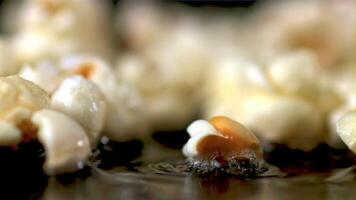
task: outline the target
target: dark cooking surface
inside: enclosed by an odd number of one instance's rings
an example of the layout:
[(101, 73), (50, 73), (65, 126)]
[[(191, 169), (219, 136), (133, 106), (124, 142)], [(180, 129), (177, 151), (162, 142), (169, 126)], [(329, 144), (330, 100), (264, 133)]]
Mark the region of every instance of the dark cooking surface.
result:
[[(289, 151), (281, 147), (266, 156), (270, 163), (283, 167), (283, 177), (272, 177), (247, 180), (241, 180), (230, 177), (199, 177), (184, 173), (173, 173), (172, 170), (164, 171), (155, 170), (149, 163), (173, 163), (170, 161), (184, 160), (179, 149), (188, 137), (179, 133), (171, 133), (168, 138), (165, 132), (153, 135), (154, 140), (150, 139), (144, 144), (138, 140), (122, 143), (111, 142), (99, 145), (100, 152), (95, 152), (88, 167), (74, 174), (64, 175), (57, 177), (46, 177), (41, 170), (43, 159), (43, 151), (37, 143), (24, 144), (16, 151), (9, 149), (0, 149), (1, 181), (4, 186), (1, 194), (12, 199), (18, 198), (25, 199), (133, 199), (215, 199), (262, 199), (266, 200), (285, 199), (291, 200), (312, 199), (324, 199), (331, 200), (335, 199), (356, 200), (356, 169), (349, 166), (356, 163), (354, 157), (346, 151), (336, 151), (322, 145), (316, 150), (306, 155), (302, 152)], [(338, 168), (331, 171), (334, 166)], [(174, 141), (175, 145), (170, 144)]]
[(304, 177), (289, 179), (273, 178), (244, 181), (232, 180), (204, 180), (188, 177), (173, 177), (165, 179), (161, 179), (157, 177), (148, 177), (144, 179), (137, 177), (127, 175), (118, 175), (106, 180), (99, 176), (92, 176), (82, 181), (78, 181), (69, 185), (64, 185), (53, 178), (49, 179), (49, 184), (43, 195), (43, 199), (141, 199), (222, 199), (262, 199), (266, 200), (285, 199), (294, 199), (298, 200), (303, 199), (335, 199), (356, 200), (356, 181), (347, 181), (343, 183), (325, 183), (321, 178), (315, 177)]

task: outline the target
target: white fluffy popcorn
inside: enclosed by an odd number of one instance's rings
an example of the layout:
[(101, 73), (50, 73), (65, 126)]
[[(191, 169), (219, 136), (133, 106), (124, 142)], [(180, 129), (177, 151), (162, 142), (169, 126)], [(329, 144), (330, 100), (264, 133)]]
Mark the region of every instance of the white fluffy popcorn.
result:
[(330, 134), (329, 135), (327, 141), (327, 143), (331, 146), (335, 148), (344, 148), (345, 146), (337, 132), (337, 122), (343, 117), (347, 114), (351, 112), (356, 109), (356, 107), (349, 104), (345, 104), (332, 111), (328, 117), (328, 130)]
[(217, 134), (217, 130), (216, 129), (212, 124), (205, 120), (196, 120), (188, 126), (187, 131), (191, 138), (198, 134), (206, 133), (213, 134)]
[(31, 81), (35, 83), (45, 90), (47, 93), (52, 94), (66, 75), (65, 73), (61, 72), (61, 70), (52, 63), (50, 62), (42, 62), (36, 65), (27, 65), (23, 66), (18, 74), (19, 74), (19, 76), (27, 80)]
[(351, 112), (342, 117), (336, 124), (336, 130), (339, 135), (343, 141), (352, 151), (356, 153), (356, 112)]
[(209, 93), (205, 102), (205, 115), (208, 117), (212, 117), (220, 114), (234, 118), (241, 105), (249, 99), (257, 94), (266, 94), (275, 93), (264, 71), (264, 69), (257, 65), (243, 60), (237, 59), (234, 60), (230, 59), (226, 59), (218, 63), (213, 69), (208, 79), (213, 81), (208, 82)]
[(317, 73), (316, 64), (317, 66), (317, 60), (313, 55), (308, 52), (304, 51), (296, 52), (282, 56), (275, 60), (269, 68), (268, 70), (268, 74), (273, 84), (275, 84), (277, 88), (288, 94), (297, 94), (301, 95), (307, 93), (306, 95), (312, 95), (307, 92), (312, 92), (310, 88), (312, 86), (312, 82), (315, 81), (315, 77)]
[(263, 92), (273, 93), (274, 92), (272, 87), (267, 76), (266, 76), (263, 68), (253, 63), (240, 59), (234, 59), (228, 58), (221, 61), (218, 61), (216, 65), (213, 69), (208, 80), (215, 80), (213, 81), (208, 81), (209, 86), (210, 90), (209, 96), (215, 96), (221, 100), (225, 101), (231, 100), (235, 101), (240, 99), (240, 98), (233, 98), (239, 96), (242, 99), (249, 96), (252, 93), (265, 93)]
[(121, 25), (125, 27), (121, 32), (126, 39), (130, 41), (130, 47), (134, 50), (118, 58), (116, 68), (117, 74), (123, 82), (128, 82), (136, 88), (146, 106), (146, 113), (148, 117), (149, 123), (154, 131), (165, 131), (183, 129), (192, 120), (196, 117), (201, 109), (201, 101), (205, 91), (206, 74), (208, 74), (212, 58), (216, 57), (216, 51), (211, 50), (211, 43), (207, 41), (212, 39), (198, 19), (191, 16), (183, 15), (173, 9), (177, 16), (173, 17), (158, 7), (154, 4), (136, 4), (128, 3), (123, 6), (123, 10), (118, 15), (128, 22), (139, 20), (139, 23), (125, 23)]
[(238, 60), (234, 62), (230, 62), (223, 65), (218, 65), (215, 70), (210, 79), (214, 80), (211, 87), (211, 92), (206, 104), (206, 116), (224, 115), (229, 116), (245, 124), (250, 128), (262, 139), (274, 143), (285, 144), (290, 148), (308, 151), (314, 148), (320, 143), (325, 142), (329, 136), (324, 129), (327, 123), (327, 118), (331, 111), (338, 107), (341, 102), (339, 95), (335, 92), (334, 88), (327, 84), (316, 78), (318, 74), (316, 62), (311, 53), (300, 51), (280, 57), (271, 67), (264, 68)]
[[(356, 91), (355, 76), (356, 70), (354, 61), (351, 60), (344, 65), (340, 66), (336, 69), (326, 70), (323, 77), (324, 81), (329, 83), (332, 85), (342, 98), (342, 104), (332, 111), (328, 117), (328, 127), (331, 134), (328, 140), (328, 144), (332, 146), (337, 148), (344, 147), (343, 143), (340, 138), (336, 131), (336, 127), (337, 121), (341, 119), (344, 115), (355, 110), (356, 108), (356, 93), (352, 91)], [(325, 101), (327, 102), (327, 98)]]
[[(89, 134), (98, 135), (100, 131), (105, 135), (114, 140), (126, 140), (139, 137), (150, 132), (152, 126), (148, 126), (149, 122), (147, 119), (146, 110), (140, 95), (130, 83), (124, 82), (117, 78), (110, 66), (103, 60), (95, 57), (82, 55), (74, 55), (64, 57), (57, 62), (42, 62), (33, 66), (24, 66), (21, 71), (20, 75), (24, 78), (33, 81), (40, 86), (47, 90), (52, 96), (52, 104), (55, 109), (59, 109), (68, 114), (81, 123), (86, 129), (89, 126)], [(72, 109), (71, 107), (76, 105), (77, 102), (72, 100), (79, 98), (86, 99), (85, 92), (94, 92), (95, 94), (102, 93), (104, 102), (106, 109), (105, 113), (102, 105), (99, 112), (95, 114), (90, 111), (93, 106), (88, 104), (99, 101), (98, 95), (92, 95), (93, 99), (87, 99), (87, 102), (82, 109)], [(95, 119), (100, 120), (96, 123), (91, 122), (91, 125), (87, 125), (89, 117), (91, 121)], [(166, 105), (160, 104), (159, 109), (163, 108), (168, 109), (171, 105)], [(97, 116), (92, 118), (85, 114), (85, 112), (93, 114)], [(68, 95), (72, 98), (62, 99), (62, 95)], [(80, 95), (73, 90), (79, 91), (82, 90)], [(88, 110), (84, 111), (85, 106)], [(90, 139), (92, 141), (96, 136)], [(77, 76), (77, 78), (72, 77)]]
[(0, 145), (7, 146), (16, 145), (26, 138), (35, 138), (35, 129), (32, 125), (30, 120), (32, 113), (45, 108), (49, 107), (49, 95), (43, 90), (31, 82), (23, 79), (17, 76), (10, 76), (6, 77), (1, 77), (0, 80), (0, 133)]
[[(119, 68), (117, 76), (106, 62), (93, 56), (77, 55), (63, 57), (57, 65), (52, 63), (41, 63), (32, 67), (24, 67), (21, 72), (21, 76), (45, 88), (51, 94), (56, 90), (63, 79), (75, 75), (79, 75), (96, 84), (105, 96), (108, 108), (104, 130), (104, 134), (115, 140), (125, 140), (158, 130), (175, 130), (184, 127), (197, 112), (198, 102), (198, 98), (202, 94), (193, 91), (195, 90), (186, 84), (198, 86), (192, 83), (186, 83), (181, 77), (187, 77), (182, 75), (178, 81), (177, 77), (172, 80), (167, 77), (161, 77), (170, 72), (165, 69), (158, 68), (152, 71), (150, 66), (135, 57), (128, 60), (123, 59), (124, 65)], [(48, 80), (50, 84), (44, 84), (49, 77), (53, 80)], [(50, 76), (45, 76), (44, 73), (50, 73)], [(191, 96), (188, 102), (186, 96)], [(162, 84), (159, 80), (165, 81)]]
[(31, 82), (23, 79), (17, 76), (10, 76), (6, 77), (0, 77), (0, 120), (2, 123), (2, 135), (8, 137), (12, 136), (18, 139), (12, 140), (17, 143), (19, 137), (22, 139), (22, 134), (19, 136), (18, 132), (22, 133), (27, 131), (32, 131), (27, 129), (29, 127), (25, 125), (28, 124), (30, 120), (31, 114), (36, 111), (40, 110), (44, 108), (48, 108), (50, 99), (48, 94), (43, 90)]
[(22, 133), (12, 124), (5, 121), (1, 121), (0, 119), (0, 146), (7, 146), (16, 145), (21, 142), (22, 137)]
[[(27, 30), (29, 31), (24, 31), (16, 35), (11, 42), (12, 48), (15, 49), (15, 58), (18, 63), (21, 64), (35, 61), (45, 57), (51, 57), (57, 54), (61, 54), (59, 53), (69, 51), (70, 47), (63, 45), (58, 45), (58, 39), (54, 37), (51, 32), (46, 32), (42, 30), (31, 31)], [(60, 48), (55, 48), (52, 46), (57, 46)]]
[(106, 100), (104, 96), (98, 87), (94, 83), (87, 80), (80, 76), (74, 76), (64, 80), (59, 87), (53, 94), (51, 100), (51, 108), (57, 110), (66, 114), (74, 119), (82, 125), (85, 129), (93, 145), (103, 128), (105, 122), (106, 110)]
[(236, 119), (242, 121), (257, 134), (263, 139), (272, 142), (280, 144), (284, 144), (293, 149), (301, 149), (307, 151), (312, 149), (325, 140), (327, 134), (323, 132), (323, 120), (321, 112), (311, 104), (302, 100), (292, 98), (277, 96), (270, 96), (260, 97), (256, 96), (251, 98), (241, 105), (240, 110), (238, 110), (239, 114), (237, 114)]
[(114, 140), (125, 140), (137, 137), (150, 131), (147, 123), (144, 106), (141, 101), (141, 98), (135, 90), (135, 88), (128, 84), (119, 80), (111, 68), (104, 62), (102, 60), (90, 57), (80, 56), (73, 56), (62, 60), (60, 67), (65, 70), (80, 75), (96, 84), (105, 96), (107, 103), (107, 113), (104, 127), (103, 134)]
[(269, 68), (269, 76), (277, 89), (279, 89), (282, 93), (304, 99), (305, 100), (312, 104), (322, 112), (322, 116), (326, 119), (326, 123), (329, 129), (324, 131), (329, 133), (325, 142), (334, 147), (342, 147), (339, 136), (335, 133), (335, 125), (337, 120), (346, 112), (352, 110), (353, 106), (348, 103), (344, 103), (345, 99), (345, 95), (347, 92), (346, 98), (353, 94), (347, 91), (351, 90), (349, 89), (344, 93), (345, 88), (353, 88), (352, 81), (349, 81), (350, 78), (342, 73), (343, 69), (338, 69), (338, 73), (330, 71), (324, 70), (318, 65), (316, 58), (311, 52), (305, 51), (299, 51), (280, 56)]
[(277, 91), (282, 94), (289, 96), (293, 96), (297, 98), (301, 98), (314, 104), (325, 114), (330, 114), (328, 113), (340, 105), (341, 105), (342, 101), (340, 96), (330, 83), (322, 80), (323, 71), (321, 71), (316, 58), (312, 52), (304, 51), (298, 51), (282, 55), (275, 60), (268, 69), (268, 74), (271, 81)]
[(309, 49), (315, 53), (322, 68), (333, 67), (337, 67), (347, 57), (352, 56), (354, 49), (354, 39), (355, 31), (354, 26), (355, 22), (354, 1), (345, 1), (341, 3), (337, 1), (327, 1), (318, 0), (314, 1), (281, 1), (261, 4), (257, 11), (249, 23), (250, 26), (245, 28), (250, 32), (258, 32), (260, 37), (252, 37), (250, 38), (254, 53), (258, 54), (268, 59), (272, 59), (287, 51), (292, 51), (300, 49)]
[[(305, 2), (295, 2), (263, 3), (257, 7), (256, 12), (242, 20), (238, 17), (234, 18), (222, 16), (216, 17), (211, 14), (212, 23), (207, 23), (197, 14), (192, 17), (188, 15), (184, 15), (187, 8), (166, 10), (154, 5), (128, 3), (124, 5), (118, 15), (124, 19), (121, 27), (125, 30), (120, 30), (124, 38), (129, 41), (130, 55), (122, 57), (117, 70), (119, 75), (125, 80), (134, 84), (142, 95), (145, 102), (149, 102), (148, 112), (151, 119), (157, 119), (158, 127), (188, 121), (195, 111), (199, 110), (200, 104), (190, 102), (195, 98), (195, 94), (204, 91), (206, 83), (210, 85), (208, 93), (205, 112), (208, 117), (221, 114), (232, 116), (239, 115), (240, 105), (259, 95), (275, 96), (293, 101), (288, 106), (302, 107), (303, 112), (298, 114), (315, 111), (311, 119), (321, 118), (321, 122), (312, 125), (317, 119), (308, 124), (308, 130), (322, 131), (314, 135), (320, 142), (324, 142), (327, 130), (323, 130), (317, 127), (326, 127), (326, 120), (337, 107), (342, 106), (343, 101), (331, 81), (321, 81), (326, 68), (337, 68), (348, 59), (354, 60), (352, 54), (354, 47), (354, 22), (353, 1), (348, 1), (340, 4), (333, 1), (325, 2), (321, 1)], [(217, 60), (219, 64), (215, 66), (210, 76), (201, 82), (197, 81), (200, 77), (206, 76), (200, 70), (201, 60), (207, 61), (206, 69)], [(249, 58), (263, 67), (241, 61), (239, 57)], [(235, 56), (231, 66), (225, 56)], [(175, 13), (173, 22), (170, 12)], [(197, 102), (201, 102), (202, 98), (198, 95)], [(175, 122), (172, 113), (177, 113)], [(254, 37), (254, 32), (258, 33), (260, 37)], [(336, 30), (330, 33), (325, 29)], [(150, 102), (159, 102), (159, 104), (150, 104)], [(290, 119), (296, 121), (298, 117)], [(303, 15), (299, 14), (303, 9)], [(140, 23), (131, 23), (136, 21)], [(253, 65), (257, 67), (246, 66)], [(304, 147), (308, 149), (313, 147)]]
[[(187, 8), (167, 9), (154, 4), (124, 3), (118, 12), (121, 22), (118, 32), (118, 44), (122, 42), (129, 52), (120, 55), (115, 73), (109, 64), (112, 53), (112, 45), (116, 45), (108, 30), (108, 8), (104, 2), (80, 0), (27, 0), (21, 9), (20, 26), (9, 42), (0, 42), (0, 75), (17, 72), (17, 67), (10, 68), (7, 62), (8, 57), (15, 61), (17, 65), (29, 62), (20, 72), (20, 76), (35, 83), (45, 90), (52, 97), (52, 105), (63, 110), (82, 125), (86, 132), (92, 131), (95, 136), (103, 129), (104, 134), (115, 140), (125, 140), (154, 131), (181, 129), (203, 111), (208, 117), (222, 114), (230, 116), (258, 130), (257, 134), (264, 139), (279, 143), (285, 143), (292, 148), (308, 150), (324, 140), (326, 130), (322, 130), (328, 118), (331, 123), (330, 128), (335, 131), (335, 121), (346, 112), (354, 109), (354, 105), (348, 105), (355, 87), (349, 87), (354, 81), (353, 70), (346, 72), (351, 78), (338, 77), (335, 83), (329, 79), (321, 81), (317, 78), (323, 74), (322, 69), (351, 60), (352, 65), (354, 59), (350, 55), (354, 32), (349, 25), (354, 19), (349, 1), (339, 5), (329, 2), (322, 6), (321, 1), (283, 3), (271, 7), (261, 6), (264, 10), (258, 10), (256, 16), (247, 16), (243, 20), (229, 15), (211, 15), (212, 22), (205, 22), (204, 15), (196, 14), (186, 15)], [(102, 111), (95, 117), (72, 108), (75, 104), (73, 99), (85, 96), (77, 93), (69, 98), (73, 105), (66, 107), (67, 101), (58, 97), (65, 94), (63, 80), (76, 75), (80, 75), (97, 86), (105, 98), (107, 111), (104, 118)], [(17, 108), (5, 119), (26, 119), (32, 114), (32, 109)], [(302, 128), (294, 126), (299, 119), (305, 124), (303, 134), (295, 135)], [(105, 118), (104, 125), (100, 123), (85, 126), (86, 122)], [(311, 137), (309, 146), (301, 143), (301, 136)], [(49, 63), (43, 62), (37, 65), (32, 64), (43, 59), (58, 61), (58, 63)], [(259, 32), (261, 37), (252, 37), (250, 32)], [(248, 58), (256, 62), (243, 61), (241, 57)], [(304, 15), (298, 15), (301, 7), (304, 11)], [(330, 34), (324, 28), (336, 30)], [(298, 109), (293, 117), (291, 114), (293, 109)], [(258, 125), (260, 118), (263, 118), (263, 125)], [(323, 13), (323, 9), (329, 11), (327, 16)], [(270, 20), (261, 20), (270, 15)], [(74, 56), (78, 54), (83, 54), (91, 56)], [(268, 54), (265, 59), (261, 52)], [(208, 102), (202, 103), (205, 96)], [(209, 70), (213, 64), (215, 69)]]
[(197, 147), (200, 141), (206, 137), (210, 135), (215, 135), (220, 136), (218, 132), (214, 126), (207, 121), (205, 120), (197, 120), (188, 126), (187, 131), (191, 138), (189, 140), (184, 146), (182, 151), (184, 155), (191, 158), (198, 157), (199, 153), (197, 149)]
[[(113, 51), (109, 22), (109, 8), (107, 3), (103, 1), (69, 0), (58, 1), (54, 0), (39, 1), (37, 0), (28, 0), (23, 3), (19, 9), (19, 24), (17, 32), (10, 39), (10, 45), (14, 50), (15, 59), (18, 65), (30, 62), (34, 62), (46, 58), (58, 58), (73, 53), (84, 53), (97, 55), (109, 60), (112, 59)], [(105, 35), (105, 37), (98, 37), (98, 35)]]
[[(153, 51), (149, 59), (144, 59), (138, 55), (132, 54), (126, 55), (121, 58), (117, 64), (117, 74), (120, 79), (136, 88), (145, 106), (145, 113), (153, 130), (174, 130), (181, 129), (187, 125), (192, 120), (199, 110), (200, 105), (199, 103), (204, 87), (200, 87), (200, 91), (196, 89), (203, 84), (203, 80), (205, 71), (200, 71), (203, 69), (201, 64), (197, 64), (194, 59), (205, 60), (198, 56), (193, 59), (188, 57), (189, 51), (175, 52), (174, 48), (164, 44)], [(187, 63), (170, 62), (174, 60)], [(178, 58), (171, 58), (176, 55)], [(162, 55), (164, 54), (173, 54), (171, 55)]]
[(13, 48), (12, 50), (9, 46), (9, 42), (4, 39), (0, 38), (0, 76), (6, 76), (15, 74), (19, 69), (19, 66), (16, 66), (16, 63), (13, 56)]
[[(48, 94), (38, 86), (31, 82), (23, 79), (17, 76), (0, 77), (0, 146), (15, 146), (22, 142), (28, 142), (37, 138), (44, 146), (46, 151), (46, 161), (44, 167), (46, 172), (51, 175), (72, 172), (82, 167), (90, 153), (90, 142), (89, 138), (95, 141), (102, 127), (105, 108), (105, 100), (99, 90), (94, 84), (79, 77), (73, 77), (63, 82), (66, 94), (60, 88), (56, 94), (51, 106), (61, 111), (50, 110), (50, 98)], [(84, 82), (79, 89), (75, 89), (77, 82)], [(71, 81), (74, 81), (74, 89), (71, 89)], [(71, 115), (76, 118), (74, 119), (67, 115)]]
[(80, 55), (71, 56), (65, 57), (60, 61), (59, 65), (60, 69), (68, 73), (79, 75), (83, 76), (84, 78), (93, 82), (97, 85), (106, 97), (108, 101), (112, 102), (124, 98), (121, 94), (124, 92), (120, 84), (120, 83), (112, 69), (104, 60), (95, 57)]
[(74, 171), (83, 167), (84, 166), (84, 162), (90, 153), (90, 143), (84, 130), (77, 122), (66, 115), (52, 110), (45, 109), (35, 113), (32, 118), (33, 123), (38, 127), (38, 131), (37, 135), (38, 139), (44, 146), (46, 153), (46, 160), (44, 166), (46, 172), (51, 175), (64, 173)]
[(6, 77), (0, 77), (0, 119), (8, 118), (11, 115), (18, 109), (24, 109), (32, 112), (49, 106), (50, 99), (48, 94), (43, 90), (36, 85), (29, 81), (23, 79), (17, 76), (10, 76)]

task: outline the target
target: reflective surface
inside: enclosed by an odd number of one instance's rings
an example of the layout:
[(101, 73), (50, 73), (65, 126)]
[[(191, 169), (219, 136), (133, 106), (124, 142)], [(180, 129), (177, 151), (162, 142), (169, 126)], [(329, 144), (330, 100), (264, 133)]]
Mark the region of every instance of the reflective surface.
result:
[[(169, 163), (184, 162), (179, 146), (171, 146), (170, 141), (180, 141), (172, 134), (168, 139), (160, 136), (155, 140), (149, 139), (144, 143), (137, 140), (123, 143), (114, 143), (100, 144), (98, 148), (100, 152), (94, 152), (93, 157), (87, 168), (74, 174), (69, 174), (56, 177), (48, 177), (42, 173), (41, 167), (43, 160), (43, 152), (38, 144), (29, 144), (22, 147), (17, 151), (0, 149), (2, 169), (1, 183), (6, 184), (2, 191), (2, 195), (18, 199), (48, 199), (52, 200), (67, 199), (122, 199), (126, 200), (145, 199), (185, 199), (189, 200), (202, 199), (258, 199), (268, 200), (283, 199), (293, 200), (308, 199), (322, 199), (331, 200), (335, 199), (356, 200), (356, 167), (347, 166), (354, 160), (346, 159), (349, 155), (338, 151), (330, 153), (332, 159), (328, 161), (330, 166), (335, 162), (342, 167), (335, 169), (323, 169), (316, 165), (311, 168), (307, 161), (302, 165), (300, 160), (311, 160), (324, 166), (327, 162), (322, 158), (316, 161), (314, 157), (321, 153), (325, 156), (328, 149), (322, 146), (307, 157), (298, 152), (289, 152), (282, 148), (277, 152), (271, 155), (274, 159), (284, 159), (284, 163), (289, 163), (293, 166), (283, 165), (283, 172), (273, 172), (271, 177), (263, 177), (256, 179), (248, 179), (242, 180), (228, 176), (220, 177), (199, 177), (183, 171), (179, 168), (169, 167)], [(167, 164), (166, 170), (162, 168), (158, 169), (155, 165), (160, 163)], [(277, 161), (267, 157), (271, 163), (281, 165)], [(287, 154), (293, 157), (288, 160), (283, 154)], [(303, 166), (299, 171), (298, 166)], [(324, 159), (330, 159), (326, 155)], [(183, 144), (184, 139), (180, 138)], [(17, 192), (13, 192), (14, 188)]]
[(356, 184), (355, 175), (349, 174), (344, 176), (342, 182), (331, 182), (316, 176), (304, 176), (292, 178), (263, 178), (255, 180), (215, 179), (204, 179), (193, 177), (170, 177), (159, 175), (146, 176), (130, 173), (106, 174), (104, 175), (97, 172), (84, 180), (76, 181), (70, 184), (66, 185), (60, 182), (55, 178), (50, 178), (48, 186), (43, 195), (43, 199), (262, 199), (266, 200), (283, 199), (339, 199), (352, 200), (356, 199)]
[[(270, 170), (273, 177), (267, 177), (255, 179), (240, 180), (229, 176), (223, 177), (200, 177), (191, 174), (171, 163), (183, 163), (184, 158), (180, 152), (179, 146), (173, 148), (170, 144), (179, 140), (180, 134), (177, 139), (173, 133), (169, 136), (164, 135), (155, 137), (156, 141), (152, 140), (141, 145), (139, 141), (134, 141), (117, 145), (120, 149), (115, 149), (115, 145), (106, 144), (99, 148), (101, 151), (90, 170), (92, 174), (83, 179), (66, 184), (55, 178), (50, 178), (48, 185), (43, 194), (43, 199), (170, 199), (241, 199), (261, 199), (265, 200), (286, 199), (326, 199), (330, 200), (335, 199), (356, 200), (356, 168), (348, 167), (332, 170), (322, 169), (316, 165), (312, 167), (320, 171), (305, 171), (305, 165), (298, 176), (295, 169), (284, 165), (284, 172)], [(314, 159), (320, 154), (327, 155), (328, 148), (321, 146), (319, 149), (307, 156), (303, 156), (300, 152), (289, 152), (285, 149), (281, 148), (271, 156), (276, 159), (282, 159), (294, 166), (301, 166), (300, 163), (296, 164), (283, 157), (283, 153), (293, 156), (295, 160), (313, 160), (323, 165), (327, 165), (321, 159), (330, 159), (330, 163), (336, 162), (340, 164), (349, 165), (346, 159), (337, 158), (338, 152), (331, 152), (329, 157)], [(139, 147), (143, 148), (141, 155), (129, 163), (112, 166), (103, 164), (113, 162), (113, 157), (116, 153), (131, 152), (137, 156)], [(111, 146), (113, 151), (104, 150), (107, 145)], [(97, 165), (96, 161), (100, 161), (102, 165)], [(273, 163), (280, 164), (272, 159), (270, 159)], [(116, 160), (122, 160), (117, 155)], [(339, 153), (344, 156), (344, 151)], [(156, 167), (160, 163), (161, 168)]]

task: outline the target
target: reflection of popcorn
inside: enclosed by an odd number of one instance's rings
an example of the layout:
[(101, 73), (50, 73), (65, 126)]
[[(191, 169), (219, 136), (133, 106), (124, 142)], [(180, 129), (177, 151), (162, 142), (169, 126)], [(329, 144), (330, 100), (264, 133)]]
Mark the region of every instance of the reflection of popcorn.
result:
[(110, 60), (112, 51), (109, 29), (107, 12), (108, 10), (107, 5), (102, 1), (70, 0), (57, 1), (55, 0), (31, 0), (25, 2), (22, 8), (19, 30), (14, 36), (11, 43), (13, 47), (17, 64), (21, 65), (26, 62), (31, 62), (46, 58), (55, 58), (72, 53), (85, 53), (98, 55)]
[[(83, 167), (83, 163), (90, 154), (90, 140), (94, 141), (97, 139), (100, 127), (93, 125), (91, 119), (98, 119), (98, 123), (103, 120), (100, 118), (105, 110), (102, 104), (100, 107), (101, 94), (94, 84), (79, 77), (67, 78), (60, 87), (68, 88), (70, 84), (76, 85), (70, 89), (71, 94), (64, 94), (60, 91), (54, 95), (54, 103), (56, 111), (51, 109), (50, 98), (46, 92), (31, 82), (15, 76), (0, 78), (0, 145), (5, 146), (12, 146), (22, 142), (27, 142), (37, 138), (44, 146), (46, 153), (46, 160), (44, 166), (45, 171), (49, 174), (67, 173)], [(87, 99), (83, 99), (83, 92), (91, 90), (90, 98), (85, 94)], [(92, 105), (96, 105), (97, 112), (91, 112)], [(65, 109), (71, 106), (75, 108), (69, 111)], [(58, 101), (65, 98), (66, 102)], [(63, 113), (58, 110), (62, 110), (68, 114)], [(79, 101), (69, 101), (75, 99)]]
[(211, 96), (207, 102), (207, 116), (222, 115), (227, 115), (245, 124), (263, 139), (271, 142), (284, 144), (294, 149), (311, 150), (318, 144), (325, 141), (327, 137), (324, 128), (326, 124), (326, 118), (331, 111), (340, 105), (341, 101), (339, 97), (332, 87), (317, 79), (318, 74), (314, 63), (310, 54), (297, 52), (286, 56), (283, 56), (268, 68), (264, 69), (250, 64), (226, 64), (222, 66), (218, 66), (215, 72), (216, 77), (209, 78), (215, 81), (212, 87)]

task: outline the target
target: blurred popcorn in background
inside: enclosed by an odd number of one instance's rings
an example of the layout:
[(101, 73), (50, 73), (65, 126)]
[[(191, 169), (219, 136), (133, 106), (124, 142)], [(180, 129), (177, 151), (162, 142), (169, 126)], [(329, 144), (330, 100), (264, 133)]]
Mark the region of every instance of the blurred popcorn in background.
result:
[[(106, 59), (112, 59), (114, 55), (114, 47), (112, 43), (113, 40), (110, 22), (109, 7), (108, 1), (66, 0), (29, 0), (24, 2), (17, 6), (15, 19), (19, 20), (15, 22), (11, 21), (13, 18), (5, 18), (8, 24), (15, 23), (16, 25), (14, 32), (8, 38), (8, 42), (7, 46), (10, 50), (15, 63), (11, 67), (16, 69), (25, 63), (31, 63), (44, 58), (48, 59), (51, 58), (56, 59), (74, 53), (82, 53), (98, 55)], [(17, 70), (12, 70), (2, 75), (13, 74)]]
[(27, 0), (5, 7), (12, 10), (10, 17), (3, 18), (3, 33), (0, 37), (0, 75), (4, 76), (18, 73), (21, 77), (33, 81), (51, 95), (66, 77), (80, 75), (96, 84), (105, 96), (108, 110), (102, 134), (114, 140), (125, 140), (146, 136), (156, 131), (181, 130), (198, 117), (208, 118), (218, 115), (225, 115), (244, 124), (251, 129), (264, 141), (286, 145), (290, 148), (308, 151), (314, 148), (320, 143), (327, 143), (334, 147), (343, 147), (335, 128), (336, 122), (347, 113), (355, 110), (355, 2), (351, 0), (277, 1), (259, 1), (247, 9), (206, 7), (196, 9), (181, 3), (120, 1), (115, 8), (111, 8), (109, 1), (87, 0)]

